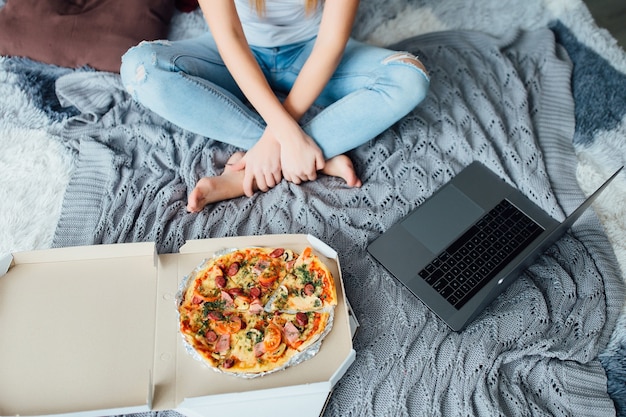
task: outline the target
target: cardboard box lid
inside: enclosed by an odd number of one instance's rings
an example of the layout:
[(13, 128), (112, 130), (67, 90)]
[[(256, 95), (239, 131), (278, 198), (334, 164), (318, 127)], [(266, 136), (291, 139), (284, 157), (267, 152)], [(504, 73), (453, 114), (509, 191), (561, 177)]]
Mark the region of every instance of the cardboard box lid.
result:
[[(38, 415), (138, 407), (149, 403), (155, 410), (174, 409), (186, 399), (326, 382), (338, 379), (336, 372), (353, 359), (351, 334), (339, 263), (333, 250), (314, 237), (301, 235), (267, 235), (190, 241), (176, 254), (154, 255), (154, 243), (142, 243), (66, 248), (15, 254), (13, 265), (5, 276), (0, 277), (0, 370), (0, 415)], [(175, 297), (182, 279), (213, 252), (227, 248), (253, 246), (284, 246), (299, 250), (310, 244), (327, 263), (337, 281), (339, 300), (332, 332), (325, 339), (319, 352), (314, 358), (291, 368), (259, 378), (244, 379), (218, 373), (191, 357), (185, 350), (179, 333)]]
[(5, 276), (0, 277), (0, 364), (0, 414), (49, 414), (110, 407), (112, 397), (122, 406), (136, 405), (146, 401), (148, 387), (147, 380), (149, 371), (152, 367), (156, 281), (156, 269), (154, 261), (154, 244), (140, 244), (60, 249), (14, 254), (14, 264)]

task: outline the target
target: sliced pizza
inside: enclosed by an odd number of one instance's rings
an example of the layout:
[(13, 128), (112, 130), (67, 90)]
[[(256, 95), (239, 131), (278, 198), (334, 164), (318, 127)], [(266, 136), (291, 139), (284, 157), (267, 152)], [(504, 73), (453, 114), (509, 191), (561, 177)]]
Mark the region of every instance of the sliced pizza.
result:
[(195, 330), (181, 325), (181, 330), (186, 340), (209, 365), (225, 372), (239, 374), (257, 374), (271, 371), (288, 363), (299, 351), (287, 348), (281, 329), (263, 314), (234, 313), (220, 315), (215, 313), (208, 317), (202, 329)]
[(266, 311), (303, 312), (321, 310), (332, 308), (337, 304), (337, 296), (334, 278), (327, 266), (313, 252), (311, 248), (307, 246), (295, 261), (292, 268), (282, 281), (265, 307)]
[(186, 298), (192, 299), (196, 303), (212, 303), (217, 309), (242, 311), (251, 310), (260, 313), (287, 273), (289, 266), (295, 259), (295, 253), (289, 249), (277, 248), (248, 248), (236, 250), (209, 260), (203, 267), (199, 268), (194, 278), (194, 282), (187, 290)]
[(304, 351), (328, 332), (332, 324), (333, 311), (309, 311), (307, 312), (287, 313), (280, 312), (273, 315), (272, 322), (281, 329), (284, 341), (288, 348), (300, 351)]
[(188, 277), (181, 293), (178, 306), (180, 331), (188, 345), (211, 367), (229, 373), (248, 376), (257, 376), (280, 369), (296, 362), (330, 331), (337, 299), (334, 280), (328, 268), (307, 248), (299, 255), (287, 248), (258, 248), (254, 247), (235, 250), (208, 260)]

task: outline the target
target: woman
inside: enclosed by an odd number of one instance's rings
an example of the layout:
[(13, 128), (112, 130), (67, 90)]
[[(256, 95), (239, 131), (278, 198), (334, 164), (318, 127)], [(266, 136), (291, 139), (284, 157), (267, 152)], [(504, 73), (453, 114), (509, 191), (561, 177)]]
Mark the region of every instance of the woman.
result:
[[(123, 58), (121, 73), (126, 88), (141, 103), (172, 122), (192, 132), (245, 149), (232, 156), (221, 176), (201, 178), (189, 196), (187, 209), (192, 212), (200, 211), (206, 204), (243, 195), (252, 196), (255, 190), (268, 191), (283, 179), (298, 184), (316, 179), (318, 171), (343, 178), (348, 186), (357, 187), (361, 185), (346, 152), (372, 139), (409, 112), (424, 99), (430, 80), (422, 63), (414, 56), (364, 44), (349, 38), (359, 3), (353, 0), (200, 0), (200, 6), (211, 31), (199, 38), (174, 42), (145, 42), (127, 52)], [(324, 109), (305, 123), (298, 123), (313, 103)]]

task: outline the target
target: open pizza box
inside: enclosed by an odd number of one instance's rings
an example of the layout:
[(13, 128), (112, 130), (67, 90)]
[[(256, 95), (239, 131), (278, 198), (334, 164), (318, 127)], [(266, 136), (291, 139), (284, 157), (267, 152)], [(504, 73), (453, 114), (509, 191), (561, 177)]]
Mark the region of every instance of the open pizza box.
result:
[[(345, 296), (337, 252), (311, 235), (265, 235), (188, 241), (177, 254), (156, 255), (154, 243), (138, 243), (65, 248), (19, 253), (3, 258), (9, 269), (0, 279), (0, 416), (19, 415), (23, 416), (69, 414), (96, 416), (172, 409), (188, 416), (227, 415), (282, 416), (317, 416), (322, 412), (329, 394), (355, 358), (352, 337), (357, 325)], [(283, 246), (299, 251), (310, 245), (335, 275), (339, 300), (332, 330), (323, 341), (319, 352), (311, 359), (272, 374), (250, 379), (221, 374), (209, 368), (186, 351), (179, 331), (175, 297), (182, 279), (204, 260), (217, 251), (248, 246)]]

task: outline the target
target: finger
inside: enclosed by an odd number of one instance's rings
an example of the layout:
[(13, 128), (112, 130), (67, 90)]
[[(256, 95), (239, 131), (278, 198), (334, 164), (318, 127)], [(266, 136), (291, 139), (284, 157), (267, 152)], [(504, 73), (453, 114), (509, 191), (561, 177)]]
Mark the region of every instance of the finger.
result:
[(246, 165), (245, 158), (243, 158), (238, 161), (233, 163), (227, 164), (231, 169), (235, 171), (239, 171), (245, 168)]
[(325, 167), (326, 161), (323, 155), (321, 153), (316, 156), (316, 169), (317, 171), (321, 170)]
[(248, 197), (252, 197), (254, 193), (254, 179), (253, 175), (246, 172), (244, 176), (243, 185), (244, 194)]
[(254, 179), (256, 182), (257, 188), (263, 192), (265, 192), (269, 189), (264, 175), (262, 174), (259, 174), (255, 175)]
[(315, 167), (311, 167), (311, 170), (302, 172), (302, 175), (301, 173), (300, 178), (303, 182), (308, 181), (314, 181), (316, 178), (316, 173)]
[(265, 182), (265, 183), (268, 189), (276, 186), (276, 182), (273, 173), (268, 173), (264, 176)]
[(291, 173), (291, 172), (287, 174), (283, 174), (283, 175), (286, 180), (295, 184), (300, 184), (301, 182), (300, 176), (297, 174)]
[(274, 173), (273, 176), (274, 182), (274, 186), (278, 185), (282, 180), (282, 173), (279, 169), (279, 171)]

